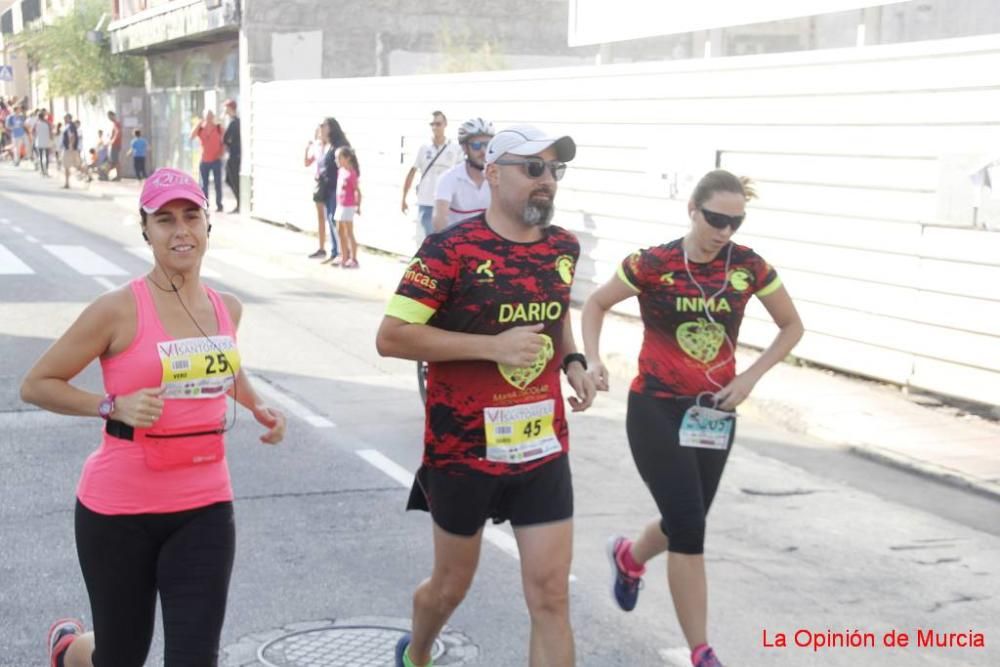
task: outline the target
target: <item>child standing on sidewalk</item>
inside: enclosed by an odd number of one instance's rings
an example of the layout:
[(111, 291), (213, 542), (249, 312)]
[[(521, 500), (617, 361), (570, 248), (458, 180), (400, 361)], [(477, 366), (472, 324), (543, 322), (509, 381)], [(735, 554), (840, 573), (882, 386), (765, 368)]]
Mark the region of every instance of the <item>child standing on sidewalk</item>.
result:
[(339, 223), (338, 228), (344, 260), (342, 267), (347, 268), (355, 268), (359, 266), (357, 259), (357, 243), (354, 235), (353, 224), (355, 214), (360, 215), (361, 195), (359, 184), (359, 167), (356, 154), (352, 148), (345, 146), (337, 149), (335, 155), (338, 167), (337, 190), (337, 207), (333, 218)]
[(142, 183), (147, 177), (146, 168), (146, 161), (149, 145), (147, 140), (141, 136), (141, 131), (135, 128), (133, 138), (130, 143), (128, 154), (133, 157), (134, 170), (136, 178)]

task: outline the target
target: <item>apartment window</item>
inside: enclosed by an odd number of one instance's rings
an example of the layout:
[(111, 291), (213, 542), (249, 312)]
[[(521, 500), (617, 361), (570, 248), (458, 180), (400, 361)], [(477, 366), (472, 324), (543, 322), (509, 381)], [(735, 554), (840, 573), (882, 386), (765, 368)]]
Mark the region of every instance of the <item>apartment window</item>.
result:
[(13, 34), (13, 15), (12, 10), (9, 10), (4, 12), (0, 18), (0, 33), (5, 34)]
[(23, 0), (21, 4), (22, 18), (24, 24), (26, 25), (33, 21), (37, 20), (41, 18), (41, 5), (40, 0)]

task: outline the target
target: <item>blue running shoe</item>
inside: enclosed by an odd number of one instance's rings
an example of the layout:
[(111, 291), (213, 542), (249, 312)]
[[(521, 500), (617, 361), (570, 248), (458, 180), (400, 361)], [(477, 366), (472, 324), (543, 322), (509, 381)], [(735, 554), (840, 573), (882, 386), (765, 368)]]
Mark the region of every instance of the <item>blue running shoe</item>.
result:
[[(407, 654), (407, 650), (411, 640), (411, 635), (408, 633), (402, 636), (398, 641), (395, 648), (395, 667), (421, 667), (414, 664)], [(434, 667), (432, 660), (423, 667)]]
[(607, 544), (607, 553), (611, 564), (613, 576), (612, 591), (615, 601), (624, 612), (632, 611), (636, 606), (639, 592), (642, 587), (642, 581), (641, 574), (631, 573), (626, 570), (620, 565), (619, 554), (624, 550), (630, 548), (631, 543), (627, 538), (620, 536), (610, 537)]
[(410, 642), (411, 637), (409, 633), (405, 633), (398, 641), (395, 648), (395, 658), (394, 667), (407, 667), (406, 663), (410, 661), (405, 657), (406, 650)]

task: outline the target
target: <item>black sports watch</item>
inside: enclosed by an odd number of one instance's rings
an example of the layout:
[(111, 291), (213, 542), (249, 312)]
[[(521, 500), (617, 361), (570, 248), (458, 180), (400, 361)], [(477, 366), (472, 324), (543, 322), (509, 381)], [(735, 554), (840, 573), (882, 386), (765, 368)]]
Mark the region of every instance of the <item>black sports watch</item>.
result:
[(582, 353), (574, 352), (566, 355), (564, 358), (561, 366), (564, 373), (567, 373), (568, 365), (573, 362), (579, 362), (583, 367), (585, 371), (588, 368), (586, 358)]

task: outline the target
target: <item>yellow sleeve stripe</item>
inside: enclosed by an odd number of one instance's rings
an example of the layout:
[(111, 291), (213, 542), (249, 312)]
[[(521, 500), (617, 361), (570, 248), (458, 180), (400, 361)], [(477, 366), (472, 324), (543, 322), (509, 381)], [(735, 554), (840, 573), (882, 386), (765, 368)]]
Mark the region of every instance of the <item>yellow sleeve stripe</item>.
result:
[(617, 277), (628, 286), (632, 289), (637, 292), (641, 292), (641, 290), (632, 283), (626, 275), (623, 266), (619, 265), (617, 269)]
[(430, 307), (413, 299), (395, 293), (391, 299), (386, 309), (385, 314), (402, 320), (411, 324), (425, 324), (435, 313), (436, 309)]
[(767, 296), (775, 292), (782, 286), (782, 282), (780, 277), (776, 276), (774, 280), (769, 284), (763, 288), (756, 292), (756, 297), (761, 298)]

